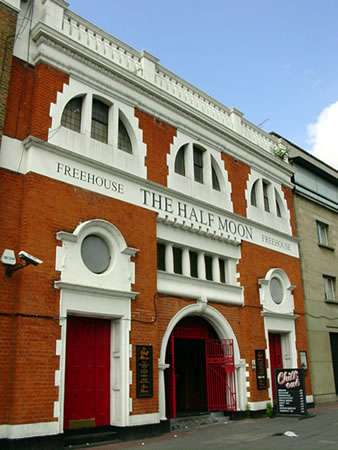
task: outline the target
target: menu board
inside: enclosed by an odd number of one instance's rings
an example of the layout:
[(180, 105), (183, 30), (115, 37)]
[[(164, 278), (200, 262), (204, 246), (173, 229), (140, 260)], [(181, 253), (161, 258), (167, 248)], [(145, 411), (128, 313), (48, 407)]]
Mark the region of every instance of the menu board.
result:
[(255, 350), (256, 373), (257, 389), (261, 390), (263, 389), (267, 389), (267, 380), (266, 365), (265, 350)]
[(153, 363), (152, 346), (142, 345), (136, 345), (136, 374), (137, 396), (138, 398), (147, 397), (153, 397)]
[(277, 398), (277, 410), (279, 415), (306, 415), (306, 397), (304, 377), (304, 370), (296, 368), (294, 369), (276, 369), (275, 374)]

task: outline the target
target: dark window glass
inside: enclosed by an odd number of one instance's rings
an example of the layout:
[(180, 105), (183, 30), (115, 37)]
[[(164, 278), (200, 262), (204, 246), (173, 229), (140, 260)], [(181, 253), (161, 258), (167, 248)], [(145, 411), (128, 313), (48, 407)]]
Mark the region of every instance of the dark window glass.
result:
[(128, 153), (132, 153), (132, 148), (131, 141), (129, 137), (128, 133), (122, 121), (120, 120), (119, 119), (118, 138), (118, 147), (119, 149)]
[(257, 206), (257, 199), (256, 195), (257, 185), (258, 182), (256, 181), (253, 186), (251, 192), (251, 205), (256, 206)]
[(175, 172), (179, 174), (184, 176), (185, 174), (185, 146), (184, 146), (180, 148), (176, 156), (175, 163)]
[(74, 131), (80, 132), (81, 128), (81, 119), (82, 101), (82, 97), (77, 97), (69, 101), (64, 109), (61, 121), (61, 125)]
[(190, 251), (189, 250), (190, 262), (190, 271), (191, 277), (198, 278), (197, 265), (197, 253)]
[(105, 104), (97, 99), (93, 99), (92, 111), (92, 115), (91, 136), (92, 138), (104, 143), (107, 143), (108, 137), (108, 115), (109, 107)]
[(212, 276), (212, 257), (205, 255), (205, 263), (206, 275), (206, 279), (212, 281), (213, 277)]
[(157, 269), (160, 270), (165, 271), (165, 245), (160, 243), (158, 243), (157, 246)]
[(267, 183), (263, 181), (263, 189), (264, 203), (264, 207), (265, 211), (270, 212), (269, 200), (268, 193), (268, 183)]
[(212, 168), (212, 186), (214, 190), (220, 191), (220, 185), (216, 171), (213, 166)]
[(219, 261), (220, 277), (220, 282), (224, 283), (226, 282), (225, 271), (225, 262), (224, 260), (220, 258)]
[(203, 151), (197, 147), (194, 146), (193, 149), (194, 170), (194, 177), (195, 181), (202, 183), (203, 183)]
[(173, 251), (174, 267), (174, 273), (181, 274), (182, 274), (182, 249), (175, 247), (173, 247)]

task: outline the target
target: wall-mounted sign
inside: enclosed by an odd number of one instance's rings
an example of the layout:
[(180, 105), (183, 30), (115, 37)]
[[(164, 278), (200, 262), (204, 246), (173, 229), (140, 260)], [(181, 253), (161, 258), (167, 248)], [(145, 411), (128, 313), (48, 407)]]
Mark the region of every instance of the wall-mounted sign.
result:
[(279, 415), (306, 415), (306, 396), (304, 378), (304, 370), (296, 368), (294, 369), (276, 369), (275, 374), (277, 397), (277, 410)]
[(148, 397), (153, 397), (153, 363), (152, 346), (142, 345), (136, 345), (136, 373), (137, 377), (136, 381), (137, 391), (137, 398)]
[(257, 389), (267, 389), (267, 380), (266, 365), (265, 350), (255, 350), (256, 372)]

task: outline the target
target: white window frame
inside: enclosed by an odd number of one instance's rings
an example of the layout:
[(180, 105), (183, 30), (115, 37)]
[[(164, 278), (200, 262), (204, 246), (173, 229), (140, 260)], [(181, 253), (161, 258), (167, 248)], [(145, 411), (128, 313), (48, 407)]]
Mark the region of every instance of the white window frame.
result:
[(336, 279), (334, 276), (327, 275), (323, 275), (324, 289), (325, 301), (328, 302), (337, 302), (336, 297), (335, 291)]

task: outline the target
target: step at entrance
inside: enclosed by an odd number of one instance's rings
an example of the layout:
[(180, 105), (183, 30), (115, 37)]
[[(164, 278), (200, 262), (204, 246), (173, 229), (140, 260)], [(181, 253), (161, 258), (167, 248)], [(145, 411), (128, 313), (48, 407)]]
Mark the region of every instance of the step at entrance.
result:
[(69, 449), (88, 447), (113, 443), (123, 442), (119, 439), (116, 431), (108, 430), (100, 430), (92, 428), (87, 430), (85, 429), (65, 433), (64, 442), (64, 448)]
[(228, 422), (231, 419), (227, 416), (225, 416), (223, 411), (219, 411), (221, 412), (202, 413), (198, 415), (179, 417), (175, 419), (170, 419), (170, 431), (187, 431), (191, 429), (213, 424)]

